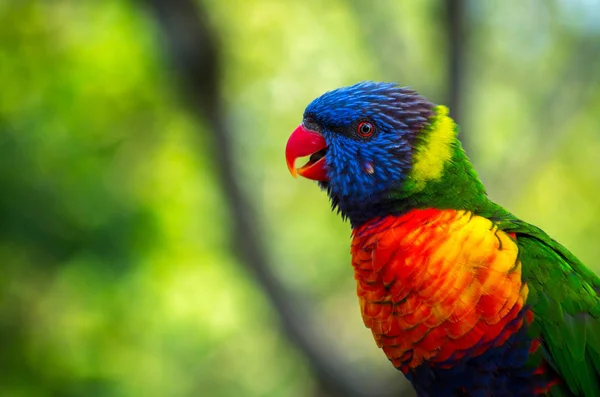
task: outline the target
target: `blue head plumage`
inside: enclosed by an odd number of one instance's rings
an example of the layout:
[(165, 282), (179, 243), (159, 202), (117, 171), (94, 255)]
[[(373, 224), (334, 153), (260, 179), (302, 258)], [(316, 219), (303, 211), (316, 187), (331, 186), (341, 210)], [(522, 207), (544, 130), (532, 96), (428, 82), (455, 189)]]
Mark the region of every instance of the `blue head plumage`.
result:
[(392, 83), (363, 82), (350, 86), (344, 87), (328, 92), (312, 101), (304, 112), (304, 124), (307, 128), (320, 132), (327, 143), (326, 162), (328, 181), (320, 183), (322, 187), (326, 188), (334, 206), (355, 225), (359, 224), (375, 215), (385, 207), (385, 202), (391, 191), (401, 186), (412, 165), (412, 154), (414, 141), (417, 134), (427, 123), (433, 112), (434, 105), (410, 89), (400, 87)]

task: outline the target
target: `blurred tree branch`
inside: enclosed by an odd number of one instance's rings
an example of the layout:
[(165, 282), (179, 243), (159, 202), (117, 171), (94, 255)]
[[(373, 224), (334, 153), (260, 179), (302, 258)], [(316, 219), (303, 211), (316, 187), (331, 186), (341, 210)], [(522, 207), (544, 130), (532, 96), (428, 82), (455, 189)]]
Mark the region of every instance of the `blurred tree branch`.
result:
[(366, 397), (371, 396), (401, 396), (401, 382), (391, 383), (369, 370), (357, 371), (334, 347), (327, 344), (320, 336), (326, 327), (318, 327), (319, 322), (299, 298), (283, 287), (274, 275), (268, 262), (266, 251), (258, 233), (258, 226), (253, 208), (241, 189), (235, 178), (234, 162), (232, 156), (232, 135), (227, 125), (220, 86), (220, 58), (217, 38), (209, 23), (206, 13), (198, 3), (192, 0), (146, 0), (157, 19), (165, 39), (167, 50), (183, 84), (185, 94), (193, 110), (200, 112), (208, 128), (212, 132), (214, 159), (232, 220), (231, 230), (233, 234), (231, 244), (240, 259), (251, 271), (278, 315), (283, 329), (289, 338), (304, 354), (320, 383), (321, 392), (328, 396)]
[[(447, 101), (452, 117), (460, 126), (462, 106), (461, 100), (462, 98), (462, 90), (464, 71), (464, 45), (465, 37), (464, 33), (465, 11), (465, 5), (463, 0), (446, 0), (446, 28), (448, 55), (447, 54), (448, 64), (448, 76)], [(463, 146), (467, 146), (462, 135)]]

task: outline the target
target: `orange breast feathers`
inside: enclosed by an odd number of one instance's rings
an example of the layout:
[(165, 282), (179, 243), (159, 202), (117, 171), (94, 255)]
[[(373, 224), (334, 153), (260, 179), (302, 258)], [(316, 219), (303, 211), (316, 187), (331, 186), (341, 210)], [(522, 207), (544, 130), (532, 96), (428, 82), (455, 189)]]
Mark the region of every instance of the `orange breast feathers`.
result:
[(371, 329), (377, 343), (396, 367), (405, 372), (423, 363), (442, 363), (468, 355), (478, 355), (492, 346), (501, 344), (521, 327), (523, 319), (521, 311), (527, 296), (527, 286), (521, 282), (521, 264), (517, 257), (518, 249), (513, 237), (495, 227), (491, 221), (464, 211), (426, 209), (412, 211), (400, 217), (391, 216), (365, 224), (353, 232), (352, 258), (361, 310), (365, 325)]

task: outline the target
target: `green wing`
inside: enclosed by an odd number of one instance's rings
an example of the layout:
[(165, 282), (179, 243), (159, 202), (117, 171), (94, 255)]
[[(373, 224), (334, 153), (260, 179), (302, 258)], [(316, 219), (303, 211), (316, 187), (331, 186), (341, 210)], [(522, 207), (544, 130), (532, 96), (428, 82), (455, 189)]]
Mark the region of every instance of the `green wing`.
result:
[(513, 217), (493, 220), (503, 230), (516, 233), (524, 281), (528, 284), (529, 292), (527, 303), (532, 309), (535, 317), (530, 331), (541, 340), (544, 350), (545, 359), (562, 377), (566, 384), (552, 388), (550, 396), (571, 396), (600, 397), (600, 279), (565, 248), (540, 229)]

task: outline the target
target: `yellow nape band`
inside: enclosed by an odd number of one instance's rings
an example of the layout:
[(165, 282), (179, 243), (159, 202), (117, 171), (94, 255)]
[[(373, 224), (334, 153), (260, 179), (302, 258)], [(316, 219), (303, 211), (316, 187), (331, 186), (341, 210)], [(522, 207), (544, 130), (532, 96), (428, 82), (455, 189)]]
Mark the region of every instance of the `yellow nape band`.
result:
[(431, 119), (431, 123), (426, 130), (421, 132), (424, 142), (416, 147), (413, 159), (413, 166), (411, 174), (411, 178), (415, 184), (416, 190), (421, 190), (427, 181), (436, 180), (441, 178), (445, 164), (451, 160), (452, 154), (452, 143), (456, 136), (456, 125), (452, 119), (448, 116), (449, 111), (447, 107), (439, 105), (434, 108), (435, 114)]

